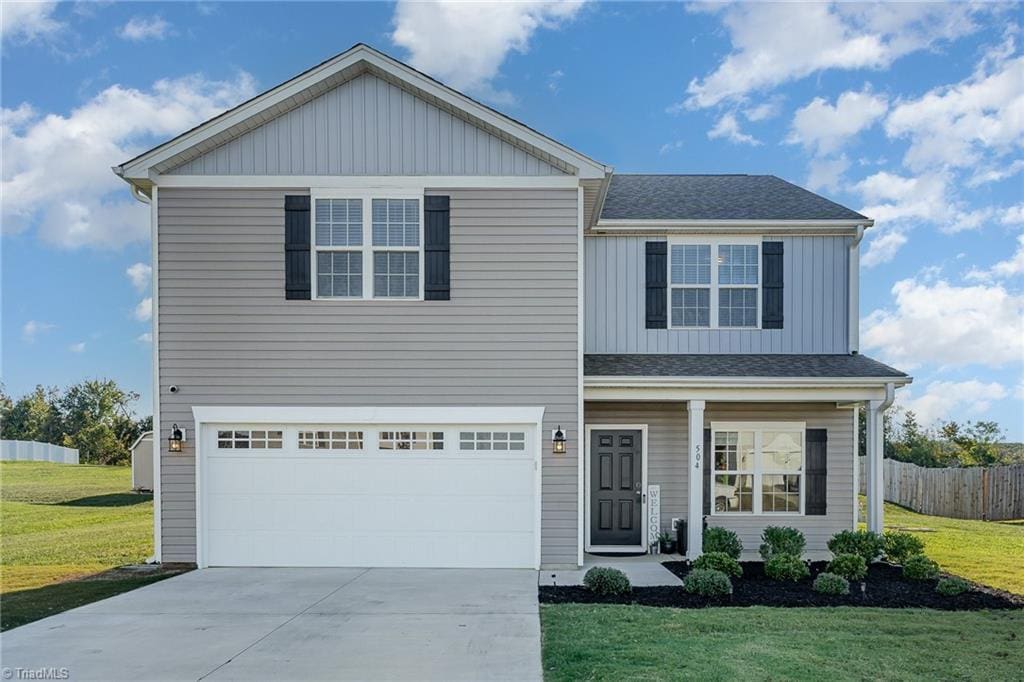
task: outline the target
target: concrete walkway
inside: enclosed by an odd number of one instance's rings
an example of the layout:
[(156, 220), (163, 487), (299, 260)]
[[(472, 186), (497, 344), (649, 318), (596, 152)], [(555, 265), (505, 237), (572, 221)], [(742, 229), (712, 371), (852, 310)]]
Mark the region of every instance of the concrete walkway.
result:
[(625, 573), (633, 586), (678, 586), (682, 584), (682, 580), (663, 566), (661, 562), (683, 560), (680, 555), (603, 556), (590, 554), (585, 554), (583, 568), (577, 569), (540, 571), (537, 582), (541, 585), (556, 585), (569, 586), (582, 585), (587, 570), (596, 566), (615, 568)]
[(36, 670), (66, 668), (73, 680), (385, 679), (446, 680), (541, 680), (540, 635), (535, 570), (221, 568), (196, 571), (8, 631), (0, 637), (3, 671)]

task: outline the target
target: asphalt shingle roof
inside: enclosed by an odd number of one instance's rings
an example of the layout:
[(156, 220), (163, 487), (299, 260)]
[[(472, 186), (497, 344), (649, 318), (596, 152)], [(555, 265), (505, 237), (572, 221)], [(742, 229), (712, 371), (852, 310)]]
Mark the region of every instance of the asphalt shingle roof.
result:
[(906, 374), (863, 355), (724, 354), (586, 354), (584, 361), (585, 376), (741, 377), (799, 377), (904, 378)]
[(604, 220), (629, 219), (672, 220), (868, 220), (865, 216), (800, 187), (771, 175), (639, 175), (615, 173), (612, 177), (600, 218)]

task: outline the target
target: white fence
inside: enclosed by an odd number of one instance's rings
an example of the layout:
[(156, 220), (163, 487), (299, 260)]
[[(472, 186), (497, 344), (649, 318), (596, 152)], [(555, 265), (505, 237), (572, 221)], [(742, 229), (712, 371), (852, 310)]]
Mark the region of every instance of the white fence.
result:
[(14, 440), (1, 440), (0, 445), (0, 460), (7, 461), (43, 461), (66, 464), (79, 464), (79, 450), (46, 443)]

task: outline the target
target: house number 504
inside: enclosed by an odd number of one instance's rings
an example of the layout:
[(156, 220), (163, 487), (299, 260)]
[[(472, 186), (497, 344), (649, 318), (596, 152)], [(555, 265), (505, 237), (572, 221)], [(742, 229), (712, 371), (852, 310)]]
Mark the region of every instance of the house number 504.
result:
[(694, 460), (695, 462), (694, 467), (696, 470), (700, 470), (702, 466), (701, 462), (702, 456), (702, 447), (699, 443), (695, 447), (695, 456)]

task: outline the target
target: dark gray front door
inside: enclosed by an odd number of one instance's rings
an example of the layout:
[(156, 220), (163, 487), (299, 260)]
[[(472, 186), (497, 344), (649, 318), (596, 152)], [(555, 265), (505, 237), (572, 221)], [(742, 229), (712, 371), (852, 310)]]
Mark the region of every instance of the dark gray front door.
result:
[(590, 484), (591, 502), (591, 545), (621, 545), (632, 546), (641, 544), (642, 506), (642, 459), (641, 432), (637, 430), (593, 430), (591, 434), (591, 479)]

